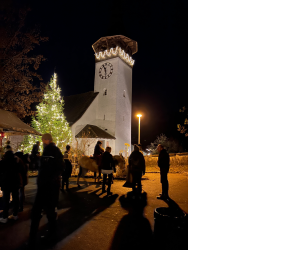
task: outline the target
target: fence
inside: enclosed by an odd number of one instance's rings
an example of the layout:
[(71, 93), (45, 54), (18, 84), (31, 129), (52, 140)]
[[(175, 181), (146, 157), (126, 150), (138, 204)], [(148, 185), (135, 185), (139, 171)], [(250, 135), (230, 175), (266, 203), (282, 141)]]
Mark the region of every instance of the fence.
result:
[[(170, 168), (169, 172), (174, 173), (188, 173), (188, 153), (179, 153), (175, 154), (169, 154), (170, 156)], [(151, 155), (149, 156), (145, 156), (146, 168), (146, 172), (159, 172), (159, 167), (157, 166), (158, 156), (159, 155)]]
[[(172, 173), (188, 173), (188, 153), (179, 153), (175, 154), (169, 154), (170, 156), (170, 168), (169, 172)], [(160, 171), (158, 165), (157, 167), (158, 155), (151, 155), (149, 156), (145, 156), (146, 168), (146, 173), (159, 173)], [(73, 161), (72, 163), (73, 167), (72, 176), (77, 176), (79, 171), (79, 167), (77, 162)], [(93, 172), (89, 172), (88, 171), (87, 176), (93, 176), (94, 174)], [(30, 172), (32, 175), (29, 176), (36, 176), (38, 172), (34, 172), (32, 173)]]

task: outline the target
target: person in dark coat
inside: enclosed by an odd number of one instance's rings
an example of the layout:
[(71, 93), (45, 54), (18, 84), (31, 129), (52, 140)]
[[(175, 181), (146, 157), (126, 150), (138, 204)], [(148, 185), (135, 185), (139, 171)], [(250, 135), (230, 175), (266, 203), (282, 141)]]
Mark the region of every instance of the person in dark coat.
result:
[(31, 216), (31, 222), (29, 242), (29, 246), (33, 248), (35, 245), (36, 236), (38, 231), (42, 210), (45, 210), (48, 220), (49, 233), (46, 239), (51, 240), (55, 240), (56, 226), (56, 220), (57, 214), (55, 210), (58, 202), (60, 185), (60, 178), (65, 166), (64, 163), (63, 156), (59, 148), (52, 142), (52, 138), (51, 134), (47, 133), (42, 136), (42, 138), (44, 149), (43, 153), (41, 157), (41, 165), (39, 169), (37, 180), (37, 191), (35, 201), (33, 205)]
[(38, 140), (35, 145), (34, 144), (31, 152), (32, 155), (37, 156), (39, 153), (39, 149), (40, 143)]
[[(97, 165), (98, 165), (99, 177), (101, 180), (101, 168), (102, 154), (104, 153), (104, 149), (102, 147), (102, 143), (101, 141), (97, 141), (97, 144), (95, 145), (94, 152), (93, 156), (96, 161)], [(94, 174), (94, 177), (96, 177), (96, 171)]]
[(101, 165), (103, 177), (102, 189), (102, 193), (104, 193), (106, 192), (105, 187), (107, 178), (108, 176), (108, 181), (107, 185), (108, 185), (107, 191), (107, 195), (111, 195), (112, 193), (110, 192), (112, 179), (113, 175), (113, 172), (116, 172), (115, 163), (115, 162), (111, 154), (111, 147), (108, 146), (102, 156), (102, 161)]
[(37, 169), (38, 169), (39, 163), (39, 150), (40, 142), (38, 141), (37, 140), (36, 144), (34, 144), (32, 149), (30, 159), (31, 157), (31, 161), (34, 167), (32, 168)]
[(64, 190), (64, 185), (66, 185), (66, 190), (69, 190), (69, 179), (71, 175), (72, 171), (72, 165), (69, 159), (70, 148), (71, 148), (68, 144), (66, 147), (66, 150), (64, 154), (65, 169), (62, 175), (62, 190)]
[(145, 160), (143, 155), (140, 151), (140, 149), (138, 145), (134, 145), (134, 150), (129, 157), (129, 168), (131, 175), (132, 173), (133, 184), (132, 188), (133, 190), (133, 194), (140, 196), (142, 191), (141, 182), (142, 175), (146, 174), (145, 173)]
[(25, 155), (21, 152), (16, 152), (15, 154), (19, 159), (20, 157), (21, 164), (23, 169), (22, 174), (22, 185), (20, 188), (19, 201), (20, 205), (19, 208), (19, 212), (21, 212), (23, 211), (23, 207), (25, 199), (25, 187), (28, 183), (28, 164), (27, 155)]
[(158, 152), (159, 152), (158, 161), (158, 167), (160, 168), (160, 172), (162, 188), (162, 193), (156, 198), (159, 199), (167, 199), (169, 198), (168, 193), (169, 185), (167, 175), (169, 171), (170, 164), (170, 160), (169, 155), (162, 145), (160, 143), (157, 148)]
[[(15, 156), (10, 146), (7, 146), (7, 150), (3, 158), (0, 162), (0, 170), (1, 174), (0, 178), (1, 183), (0, 183), (3, 194), (3, 216), (0, 220), (1, 223), (6, 223), (8, 219), (12, 219), (17, 220), (18, 218), (19, 204), (19, 190), (22, 185), (22, 174), (24, 170), (22, 166), (21, 161), (17, 156)], [(9, 206), (10, 194), (12, 194), (13, 204), (13, 215), (8, 216)]]

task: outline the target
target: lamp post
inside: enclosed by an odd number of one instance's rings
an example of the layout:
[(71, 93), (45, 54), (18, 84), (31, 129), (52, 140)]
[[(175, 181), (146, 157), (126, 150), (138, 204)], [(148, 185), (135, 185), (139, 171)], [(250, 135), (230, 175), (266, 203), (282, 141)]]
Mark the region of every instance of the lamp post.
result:
[(140, 114), (138, 114), (137, 117), (139, 117), (139, 121), (138, 134), (138, 144), (140, 144), (140, 119), (142, 115)]

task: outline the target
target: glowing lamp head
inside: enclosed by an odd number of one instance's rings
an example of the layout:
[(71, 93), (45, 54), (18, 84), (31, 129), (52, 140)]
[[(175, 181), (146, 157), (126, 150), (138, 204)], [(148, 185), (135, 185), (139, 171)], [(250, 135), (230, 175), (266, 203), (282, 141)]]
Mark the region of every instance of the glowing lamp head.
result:
[(140, 114), (138, 114), (137, 117), (139, 117), (139, 118), (143, 116)]

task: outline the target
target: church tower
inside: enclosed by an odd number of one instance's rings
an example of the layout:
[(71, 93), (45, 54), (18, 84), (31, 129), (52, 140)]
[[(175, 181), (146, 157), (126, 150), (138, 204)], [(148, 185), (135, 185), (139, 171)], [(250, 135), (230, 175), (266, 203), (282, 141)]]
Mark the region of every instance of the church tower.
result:
[(125, 143), (131, 145), (131, 129), (132, 107), (132, 70), (134, 63), (132, 55), (137, 52), (137, 42), (121, 35), (102, 37), (92, 45), (95, 55), (95, 69), (94, 92), (98, 92), (98, 102), (96, 110), (96, 122), (95, 124), (116, 138), (111, 144), (112, 149), (112, 153), (117, 154), (122, 150), (126, 150)]

